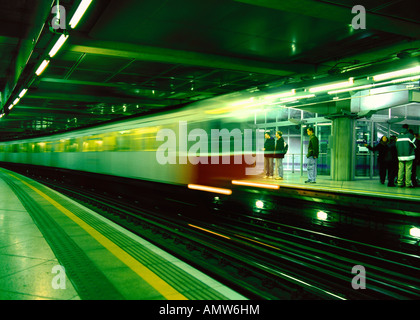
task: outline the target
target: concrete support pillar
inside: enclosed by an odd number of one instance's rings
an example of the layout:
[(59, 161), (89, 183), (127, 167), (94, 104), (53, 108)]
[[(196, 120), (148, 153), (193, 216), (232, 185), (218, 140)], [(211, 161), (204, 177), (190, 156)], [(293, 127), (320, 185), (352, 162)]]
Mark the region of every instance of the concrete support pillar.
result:
[(331, 152), (332, 172), (332, 180), (339, 181), (349, 181), (354, 179), (354, 171), (355, 167), (354, 160), (354, 124), (355, 120), (345, 117), (341, 117), (333, 120), (333, 144)]
[(355, 147), (354, 134), (355, 120), (350, 116), (344, 114), (345, 111), (350, 111), (350, 102), (339, 101), (336, 105), (338, 112), (343, 112), (343, 115), (332, 119), (333, 123), (333, 130), (332, 134), (333, 138), (331, 152), (332, 180), (337, 181), (349, 181), (354, 180), (355, 160), (354, 153)]

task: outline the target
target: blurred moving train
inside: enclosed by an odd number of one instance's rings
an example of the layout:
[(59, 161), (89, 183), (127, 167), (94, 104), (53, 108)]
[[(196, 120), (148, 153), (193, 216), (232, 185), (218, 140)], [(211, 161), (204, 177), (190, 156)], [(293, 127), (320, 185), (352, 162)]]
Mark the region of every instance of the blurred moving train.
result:
[[(241, 93), (239, 101), (233, 93), (230, 97), (197, 102), (180, 109), (143, 116), (134, 119), (122, 120), (102, 125), (29, 139), (0, 142), (0, 161), (69, 169), (174, 184), (183, 184), (225, 185), (228, 180), (245, 178), (247, 167), (254, 166), (245, 155), (255, 154), (257, 147), (257, 135), (260, 143), (263, 138), (262, 130), (254, 129), (254, 114), (251, 107), (255, 104), (252, 98), (244, 98)], [(252, 149), (245, 151), (244, 144), (237, 146), (234, 137), (229, 138), (229, 147), (218, 137), (214, 138), (211, 134), (216, 129), (224, 129), (244, 136), (245, 129), (252, 130)], [(162, 150), (163, 145), (171, 138), (160, 133), (174, 133), (177, 145)], [(181, 137), (185, 128), (189, 133), (196, 132), (207, 133), (198, 138), (197, 136)], [(158, 153), (168, 161), (158, 161)], [(203, 136), (210, 137), (207, 141), (199, 141)], [(170, 159), (182, 159), (189, 161), (170, 161)], [(214, 145), (220, 146), (215, 154)], [(197, 163), (193, 162), (198, 157), (202, 160)], [(218, 157), (221, 161), (210, 161)], [(247, 112), (247, 104), (251, 105)], [(202, 144), (207, 143), (207, 148)], [(179, 147), (184, 144), (184, 148)]]

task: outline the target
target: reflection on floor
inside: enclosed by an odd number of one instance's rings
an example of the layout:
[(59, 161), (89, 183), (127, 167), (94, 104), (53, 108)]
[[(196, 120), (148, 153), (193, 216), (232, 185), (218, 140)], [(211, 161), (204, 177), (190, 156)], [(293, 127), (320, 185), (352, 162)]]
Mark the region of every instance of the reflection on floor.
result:
[(334, 181), (328, 176), (318, 175), (315, 184), (304, 182), (308, 179), (305, 171), (303, 175), (299, 172), (292, 173), (286, 171), (283, 180), (277, 180), (273, 178), (268, 178), (264, 179), (263, 176), (258, 176), (246, 180), (274, 184), (278, 184), (281, 186), (286, 187), (310, 189), (318, 190), (333, 191), (342, 193), (365, 194), (374, 195), (393, 198), (400, 199), (420, 200), (420, 187), (414, 188), (410, 188), (388, 187), (386, 181), (385, 184), (381, 184), (378, 178), (371, 179), (367, 178), (359, 178), (354, 181)]

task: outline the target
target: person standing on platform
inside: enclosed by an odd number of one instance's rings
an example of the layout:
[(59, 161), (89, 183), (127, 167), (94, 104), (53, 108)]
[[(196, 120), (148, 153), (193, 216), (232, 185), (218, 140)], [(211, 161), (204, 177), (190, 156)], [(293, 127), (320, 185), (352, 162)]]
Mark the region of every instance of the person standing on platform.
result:
[(310, 138), (308, 146), (308, 150), (307, 155), (308, 161), (307, 165), (308, 179), (305, 183), (316, 183), (317, 169), (317, 159), (319, 155), (319, 143), (318, 139), (315, 135), (314, 132), (314, 128), (310, 127), (307, 128), (307, 133)]
[(411, 181), (412, 173), (412, 165), (415, 158), (415, 152), (414, 135), (408, 131), (408, 125), (404, 123), (402, 133), (398, 137), (396, 145), (398, 154), (399, 166), (397, 183), (398, 187), (404, 187), (404, 173), (405, 175), (405, 186), (410, 188), (414, 188)]
[(417, 177), (417, 167), (419, 166), (420, 160), (420, 144), (419, 135), (414, 133), (412, 129), (409, 129), (409, 132), (414, 135), (415, 155), (415, 159), (413, 160), (412, 171), (412, 177), (411, 175), (412, 184), (415, 188), (416, 187), (418, 186)]
[(283, 180), (283, 159), (286, 152), (286, 144), (282, 136), (282, 132), (277, 130), (276, 134), (276, 138), (277, 138), (275, 145), (275, 150), (274, 154), (276, 171), (277, 171), (277, 175), (276, 180)]
[(378, 156), (377, 161), (379, 168), (380, 181), (382, 185), (383, 184), (385, 183), (386, 176), (388, 170), (388, 179), (390, 183), (391, 179), (390, 181), (389, 165), (391, 160), (390, 148), (389, 150), (388, 143), (388, 138), (384, 135), (381, 139), (379, 143), (374, 147), (372, 147), (366, 144), (365, 145), (368, 149), (374, 152), (378, 151)]
[(273, 178), (273, 173), (274, 165), (273, 167), (274, 157), (273, 159), (275, 146), (275, 141), (273, 137), (271, 137), (271, 131), (267, 130), (265, 133), (264, 153), (264, 167), (265, 177), (263, 178)]
[(392, 135), (389, 140), (388, 146), (389, 150), (389, 154), (391, 159), (388, 165), (388, 187), (395, 187), (395, 180), (397, 176), (398, 170), (398, 155), (396, 147), (396, 140), (397, 140), (396, 136)]

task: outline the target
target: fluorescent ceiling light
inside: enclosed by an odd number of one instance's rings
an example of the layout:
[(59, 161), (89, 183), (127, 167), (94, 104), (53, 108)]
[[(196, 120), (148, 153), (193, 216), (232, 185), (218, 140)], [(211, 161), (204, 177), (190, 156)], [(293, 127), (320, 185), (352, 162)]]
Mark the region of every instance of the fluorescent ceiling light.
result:
[(11, 104), (8, 108), (10, 111), (14, 106), (14, 104)]
[(42, 75), (42, 73), (48, 65), (49, 64), (49, 60), (44, 60), (38, 68), (35, 73), (36, 73), (38, 77), (41, 73)]
[(375, 85), (371, 84), (367, 84), (369, 85), (366, 85), (355, 87), (341, 89), (337, 90), (329, 91), (328, 94), (333, 94), (345, 92), (357, 90), (367, 89), (372, 87)]
[(68, 37), (68, 35), (64, 35), (64, 34), (60, 36), (60, 37), (55, 44), (51, 50), (50, 49), (49, 56), (52, 57), (58, 52), (58, 51), (67, 39)]
[(250, 98), (245, 100), (241, 100), (234, 102), (229, 105), (233, 106), (240, 106), (245, 105), (251, 103), (253, 103), (255, 98), (253, 97)]
[(413, 74), (420, 73), (420, 66), (418, 66), (416, 67), (410, 68), (392, 72), (381, 74), (372, 77), (374, 81), (379, 81), (408, 75)]
[(78, 23), (86, 11), (92, 1), (93, 0), (82, 0), (80, 4), (72, 18), (69, 23), (71, 27), (71, 28), (75, 28)]
[(264, 105), (268, 102), (263, 100), (264, 101), (257, 102), (252, 96), (252, 98), (245, 100), (238, 101), (233, 103), (228, 106), (210, 110), (205, 111), (205, 113), (210, 114), (221, 114), (238, 111), (250, 108), (254, 108), (260, 105)]
[(349, 78), (349, 80), (344, 82), (342, 82), (326, 85), (315, 87), (309, 89), (309, 92), (318, 92), (325, 91), (347, 87), (353, 85), (354, 81), (353, 78)]
[(290, 91), (277, 94), (273, 94), (267, 95), (263, 98), (265, 99), (275, 99), (279, 98), (288, 97), (295, 95), (296, 91), (295, 89), (294, 89)]
[(414, 81), (420, 79), (420, 75), (416, 76), (413, 76), (404, 78), (396, 79), (392, 80), (391, 83), (398, 83), (410, 81)]
[(21, 98), (17, 98), (13, 101), (13, 105), (15, 105), (19, 103), (20, 99)]
[(282, 99), (280, 100), (282, 101), (288, 102), (300, 99), (315, 97), (315, 94), (307, 94), (309, 95), (305, 95), (288, 98)]
[(21, 98), (25, 95), (28, 90), (29, 89), (24, 89), (20, 92), (19, 97)]
[(298, 101), (298, 99), (294, 97), (289, 97), (291, 98), (284, 98), (279, 101), (283, 102), (281, 103), (290, 102)]

